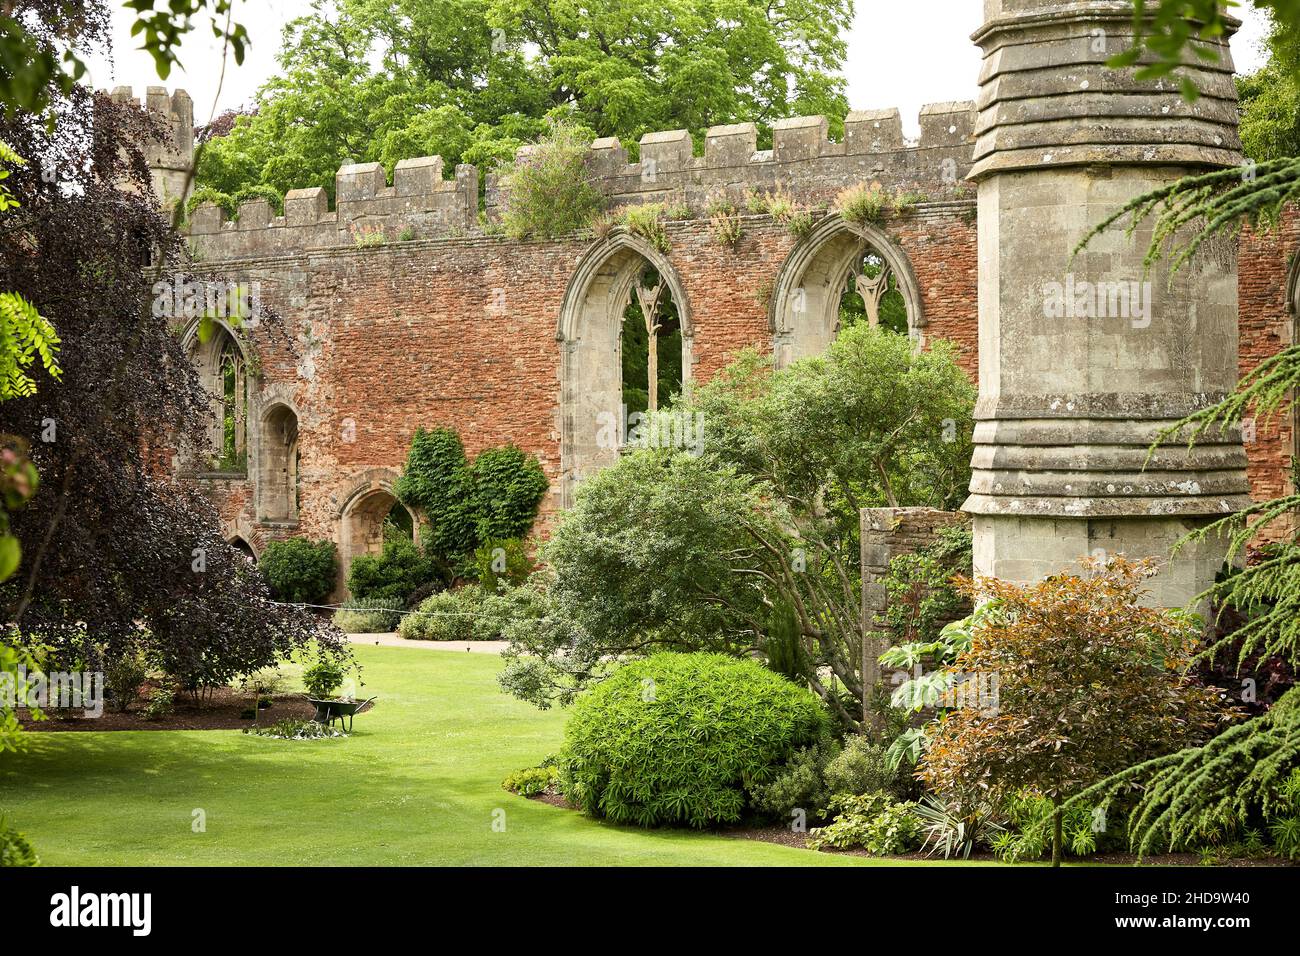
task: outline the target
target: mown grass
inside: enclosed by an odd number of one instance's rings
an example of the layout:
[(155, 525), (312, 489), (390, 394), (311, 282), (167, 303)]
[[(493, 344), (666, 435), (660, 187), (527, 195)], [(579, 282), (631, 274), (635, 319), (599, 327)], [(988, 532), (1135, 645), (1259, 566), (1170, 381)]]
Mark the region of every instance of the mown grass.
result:
[[(236, 731), (151, 731), (32, 733), (28, 752), (0, 755), (0, 812), (27, 835), (47, 865), (846, 865), (894, 862), (825, 854), (710, 834), (621, 828), (504, 792), (499, 783), (508, 772), (537, 762), (561, 743), (564, 713), (539, 711), (500, 692), (494, 679), (501, 662), (494, 656), (422, 649), (361, 646), (356, 655), (364, 666), (365, 696), (379, 695), (377, 709), (356, 719), (355, 735), (347, 740), (285, 741), (248, 736)], [(205, 832), (193, 832), (196, 809), (204, 814)], [(504, 830), (493, 830), (503, 812)]]

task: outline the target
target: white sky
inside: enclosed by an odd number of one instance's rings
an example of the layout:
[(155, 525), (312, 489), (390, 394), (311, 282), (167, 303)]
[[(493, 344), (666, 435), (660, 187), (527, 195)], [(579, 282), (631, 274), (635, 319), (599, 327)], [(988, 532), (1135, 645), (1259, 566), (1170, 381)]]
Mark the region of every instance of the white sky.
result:
[[(919, 133), (918, 112), (925, 103), (975, 98), (980, 53), (968, 38), (983, 20), (981, 0), (858, 0), (856, 21), (850, 34), (846, 69), (850, 105), (855, 109), (899, 107), (906, 135)], [(182, 52), (183, 72), (174, 72), (165, 83), (157, 77), (151, 57), (138, 51), (129, 33), (132, 12), (119, 7), (115, 11), (115, 66), (103, 60), (92, 62), (90, 80), (97, 88), (131, 85), (139, 98), (150, 84), (185, 88), (195, 101), (195, 123), (205, 123), (213, 113), (221, 65), (221, 50), (204, 21), (188, 38)], [(310, 0), (244, 0), (236, 5), (236, 19), (246, 26), (253, 42), (242, 67), (229, 62), (215, 112), (249, 103), (258, 87), (279, 68), (275, 60), (284, 23), (309, 11)], [(1261, 44), (1265, 26), (1264, 17), (1252, 7), (1242, 5), (1234, 13), (1245, 21), (1242, 30), (1232, 42), (1238, 70), (1249, 73), (1264, 61)]]

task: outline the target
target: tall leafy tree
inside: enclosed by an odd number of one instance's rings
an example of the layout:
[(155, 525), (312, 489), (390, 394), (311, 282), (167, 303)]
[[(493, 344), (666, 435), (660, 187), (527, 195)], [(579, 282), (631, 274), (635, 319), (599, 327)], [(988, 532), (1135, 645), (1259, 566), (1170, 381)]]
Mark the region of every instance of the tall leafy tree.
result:
[[(155, 280), (174, 279), (182, 267), (183, 246), (158, 211), (141, 145), (168, 132), (155, 116), (77, 86), (64, 97), (52, 90), (58, 123), (21, 110), (0, 120), (0, 138), (29, 160), (6, 181), (21, 206), (0, 235), (0, 289), (15, 289), (58, 329), (62, 342), (60, 380), (0, 404), (0, 431), (23, 439), (43, 480), (26, 507), (11, 516), (11, 532), (22, 542), (23, 566), (0, 587), (0, 613), (24, 642), (48, 646), (66, 666), (96, 666), (143, 641), (167, 670), (194, 690), (261, 666), (316, 637), (328, 648), (341, 652), (339, 635), (298, 610), (272, 604), (257, 571), (221, 537), (215, 509), (197, 489), (174, 480), (165, 450), (184, 443), (203, 448), (210, 403), (169, 319), (153, 306)], [(268, 330), (277, 327), (275, 316), (265, 315)]]
[(438, 153), (450, 164), (467, 162), (490, 168), (545, 131), (547, 118), (564, 117), (600, 136), (617, 136), (632, 148), (646, 131), (687, 127), (699, 138), (709, 125), (753, 120), (766, 128), (775, 119), (801, 113), (826, 113), (837, 121), (845, 111), (842, 34), (852, 20), (852, 0), (668, 0), (606, 0), (584, 5), (538, 0), (316, 0), (312, 14), (287, 26), (280, 58), (284, 72), (259, 90), (255, 116), (241, 118), (229, 135), (212, 140), (200, 161), (201, 183), (231, 194), (255, 182), (287, 190), (317, 184), (332, 192), (336, 168), (344, 162), (380, 161), (390, 168), (401, 158)]
[(648, 446), (622, 456), (617, 464), (585, 480), (575, 507), (564, 515), (542, 554), (554, 576), (540, 624), (531, 621), (513, 631), (512, 666), (502, 678), (509, 689), (534, 702), (569, 699), (574, 689), (601, 677), (606, 661), (660, 647), (740, 653), (759, 646), (776, 607), (791, 609), (811, 685), (849, 726), (858, 724), (863, 688), (862, 649), (872, 623), (863, 614), (858, 540), (860, 507), (891, 504), (954, 506), (968, 482), (974, 391), (945, 342), (918, 353), (908, 337), (860, 324), (843, 331), (826, 356), (802, 360), (776, 373), (752, 351), (651, 420), (638, 439)]

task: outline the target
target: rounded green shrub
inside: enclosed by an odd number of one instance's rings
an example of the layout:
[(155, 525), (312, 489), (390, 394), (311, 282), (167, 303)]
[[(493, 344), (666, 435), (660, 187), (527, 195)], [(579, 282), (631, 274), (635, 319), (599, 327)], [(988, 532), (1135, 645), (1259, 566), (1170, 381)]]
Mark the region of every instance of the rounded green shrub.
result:
[(304, 538), (292, 538), (281, 541), (274, 541), (268, 544), (258, 564), (274, 596), (279, 600), (297, 603), (321, 603), (334, 588), (337, 571), (337, 559), (334, 543), (324, 540), (313, 542)]
[(840, 752), (825, 765), (824, 777), (827, 789), (831, 795), (845, 794), (859, 795), (877, 792), (892, 792), (898, 777), (897, 769), (890, 769), (886, 748), (858, 734), (849, 738)]
[(337, 660), (327, 657), (322, 657), (305, 669), (302, 675), (302, 682), (309, 697), (320, 699), (326, 698), (343, 685), (345, 674), (342, 664)]
[(560, 760), (564, 794), (592, 814), (618, 822), (644, 826), (681, 825), (700, 827), (739, 821), (746, 811), (746, 787), (769, 780), (795, 751), (820, 739), (827, 731), (827, 718), (817, 697), (752, 660), (707, 653), (661, 653), (626, 664), (578, 698), (565, 729), (565, 746)]
[(399, 535), (390, 535), (385, 542), (381, 554), (359, 556), (352, 561), (348, 577), (348, 588), (353, 600), (378, 599), (403, 607), (411, 594), (435, 579), (437, 572), (433, 561), (412, 541)]
[(453, 564), (457, 557), (472, 551), (477, 542), (473, 475), (467, 461), (461, 439), (454, 430), (441, 428), (428, 431), (418, 428), (413, 437), (405, 467), (395, 486), (396, 495), (404, 504), (423, 513), (429, 524), (427, 547), (430, 554), (446, 564)]
[(479, 587), (469, 586), (437, 593), (422, 601), (415, 611), (404, 616), (398, 626), (398, 633), (406, 639), (439, 641), (474, 640), (482, 639), (476, 625), (482, 612), (485, 597)]

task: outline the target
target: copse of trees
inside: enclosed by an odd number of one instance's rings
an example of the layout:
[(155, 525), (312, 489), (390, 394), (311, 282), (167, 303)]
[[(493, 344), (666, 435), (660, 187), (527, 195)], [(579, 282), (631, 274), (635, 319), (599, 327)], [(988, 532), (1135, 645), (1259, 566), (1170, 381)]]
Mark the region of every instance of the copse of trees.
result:
[(573, 509), (564, 514), (542, 553), (550, 574), (536, 617), (511, 630), (510, 664), (501, 680), (515, 694), (536, 703), (567, 702), (585, 685), (604, 677), (608, 660), (657, 648), (744, 653), (763, 644), (775, 608), (788, 608), (798, 649), (783, 648), (785, 658), (806, 662), (809, 682), (848, 727), (861, 725), (863, 688), (862, 637), (873, 624), (863, 619), (859, 549), (859, 509), (896, 504), (954, 508), (969, 480), (974, 389), (955, 360), (952, 346), (941, 341), (921, 352), (903, 335), (860, 324), (844, 330), (825, 356), (802, 360), (779, 372), (757, 353), (748, 353), (660, 415), (701, 416), (705, 426), (698, 448), (645, 447), (621, 456), (619, 462), (584, 481)]
[(511, 159), (518, 147), (542, 137), (550, 120), (564, 119), (599, 136), (616, 136), (635, 151), (642, 133), (686, 127), (699, 139), (711, 125), (755, 121), (768, 140), (772, 121), (790, 115), (823, 114), (840, 119), (847, 109), (841, 68), (853, 11), (852, 0), (789, 0), (779, 5), (750, 0), (730, 4), (724, 17), (707, 0), (629, 0), (607, 5), (573, 5), (547, 0), (448, 0), (435, 4), (414, 0), (377, 4), (362, 0), (316, 0), (311, 14), (288, 25), (280, 55), (283, 72), (260, 88), (254, 115), (239, 116), (229, 134), (212, 138), (202, 152), (198, 182), (230, 195), (258, 182), (280, 191), (319, 184), (332, 196), (336, 169), (347, 162), (379, 161), (390, 170), (402, 158), (440, 154), (449, 164), (474, 163), (484, 170)]

